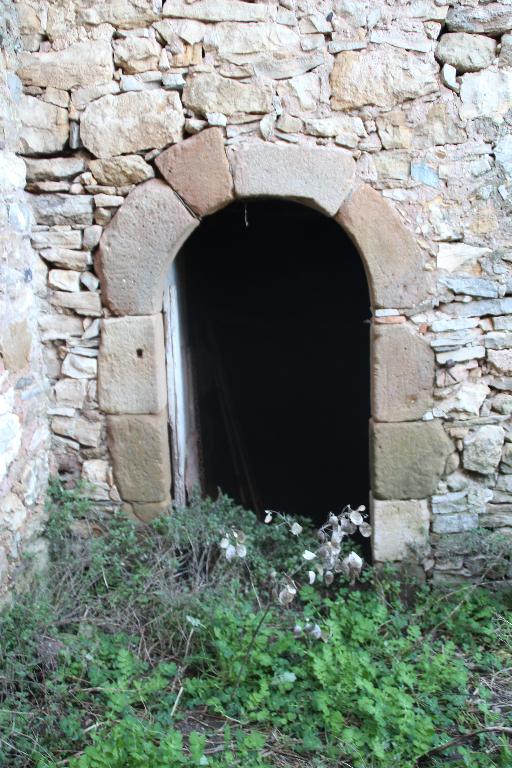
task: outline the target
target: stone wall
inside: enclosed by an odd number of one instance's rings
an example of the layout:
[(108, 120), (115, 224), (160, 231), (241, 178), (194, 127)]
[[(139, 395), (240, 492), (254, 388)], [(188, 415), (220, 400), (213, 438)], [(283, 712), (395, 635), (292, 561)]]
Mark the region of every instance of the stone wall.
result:
[[(105, 227), (137, 186), (165, 174), (161, 153), (215, 125), (230, 152), (250, 146), (332, 147), (354, 158), (357, 181), (376, 190), (358, 203), (357, 185), (351, 193), (354, 209), (340, 221), (355, 239), (366, 227), (365, 210), (378, 211), (385, 200), (422, 255), (422, 267), (409, 277), (427, 288), (427, 301), (374, 304), (374, 335), (391, 339), (374, 352), (374, 510), (376, 558), (402, 559), (413, 544), (428, 574), (440, 582), (468, 579), (485, 571), (491, 539), (508, 540), (512, 535), (512, 248), (510, 244), (512, 185), (512, 4), (474, 2), (446, 5), (430, 0), (371, 2), (367, 0), (288, 0), (255, 3), (238, 0), (166, 0), (104, 0), (16, 1), (24, 49), (17, 73), (24, 86), (19, 102), (21, 129), (17, 149), (27, 162), (27, 186), (35, 219), (31, 243), (42, 259), (34, 274), (49, 270), (39, 321), (51, 385), (49, 415), (53, 438), (53, 458), (61, 471), (79, 473), (94, 484), (96, 498), (108, 508), (119, 501), (107, 447), (105, 419), (95, 398), (100, 319), (117, 313), (93, 269), (93, 253)], [(396, 355), (417, 388), (408, 392), (401, 378), (378, 375)], [(409, 404), (397, 419), (389, 405), (398, 387)], [(422, 445), (421, 461), (408, 461), (410, 445)], [(512, 575), (510, 563), (505, 557), (493, 576)], [(368, 247), (378, 245), (379, 231), (367, 231)], [(408, 336), (389, 336), (399, 325)], [(385, 275), (390, 266), (385, 262), (376, 267)]]
[(31, 212), (25, 194), (25, 163), (15, 154), (19, 138), (18, 106), (23, 86), (15, 74), (20, 45), (16, 17), (12, 3), (1, 0), (0, 5), (0, 326), (0, 605), (15, 580), (22, 583), (27, 568), (41, 567), (45, 560), (45, 547), (40, 535), (44, 515), (43, 507), (47, 476), (49, 432), (47, 422), (47, 397), (42, 354), (37, 325), (38, 294), (46, 293), (46, 272), (30, 245)]

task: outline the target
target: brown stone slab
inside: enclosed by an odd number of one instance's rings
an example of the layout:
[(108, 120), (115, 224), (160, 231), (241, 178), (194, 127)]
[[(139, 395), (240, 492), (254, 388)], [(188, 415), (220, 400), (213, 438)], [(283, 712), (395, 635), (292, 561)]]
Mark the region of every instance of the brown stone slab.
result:
[(225, 151), (222, 131), (218, 128), (211, 128), (167, 149), (157, 157), (155, 163), (165, 179), (176, 192), (199, 217), (212, 213), (228, 204), (234, 198), (232, 177)]

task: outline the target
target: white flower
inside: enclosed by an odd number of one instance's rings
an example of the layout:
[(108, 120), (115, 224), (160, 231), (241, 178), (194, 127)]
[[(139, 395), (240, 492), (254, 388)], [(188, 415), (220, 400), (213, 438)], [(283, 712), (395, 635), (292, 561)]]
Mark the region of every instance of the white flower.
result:
[(309, 584), (311, 585), (315, 582), (316, 578), (316, 575), (314, 571), (310, 570), (309, 572), (308, 570), (308, 576)]
[(281, 605), (287, 605), (291, 603), (296, 595), (296, 588), (290, 585), (286, 585), (279, 593), (278, 600)]
[(353, 510), (352, 512), (351, 510), (349, 517), (351, 522), (355, 525), (360, 525), (364, 522), (363, 518), (361, 514), (358, 510)]
[(320, 627), (318, 624), (314, 624), (310, 631), (310, 635), (315, 639), (317, 639), (317, 640), (322, 638), (322, 632)]
[(316, 554), (314, 553), (309, 550), (304, 550), (302, 557), (307, 561), (310, 561), (316, 558)]
[(326, 585), (329, 586), (333, 583), (334, 578), (334, 574), (330, 571), (326, 571), (324, 575), (324, 580)]
[(359, 526), (359, 530), (362, 536), (366, 538), (370, 537), (372, 532), (371, 526), (366, 522), (364, 522)]
[(227, 560), (229, 561), (233, 559), (236, 555), (237, 554), (236, 547), (231, 544), (227, 544), (229, 545), (225, 548), (225, 555)]
[(227, 537), (223, 537), (221, 540), (220, 544), (220, 548), (225, 549), (227, 548), (229, 544), (229, 540)]
[(236, 553), (239, 558), (245, 558), (247, 553), (247, 550), (244, 544), (237, 544), (236, 549)]
[(295, 521), (291, 527), (291, 532), (293, 535), (297, 536), (302, 532), (303, 528), (301, 525), (296, 522)]
[(273, 516), (272, 512), (269, 510), (265, 510), (265, 514), (264, 523), (266, 524), (270, 524), (268, 523), (272, 522)]
[(353, 585), (359, 576), (361, 572), (363, 565), (363, 561), (361, 557), (356, 553), (352, 551), (343, 561), (342, 565), (346, 574), (350, 579), (350, 583)]

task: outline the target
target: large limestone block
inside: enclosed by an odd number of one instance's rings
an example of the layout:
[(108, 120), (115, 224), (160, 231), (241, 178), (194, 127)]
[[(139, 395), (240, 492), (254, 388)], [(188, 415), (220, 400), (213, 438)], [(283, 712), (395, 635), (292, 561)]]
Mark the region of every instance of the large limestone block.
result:
[(128, 195), (124, 204), (104, 231), (96, 261), (96, 270), (101, 279), (104, 299), (112, 312), (119, 315), (140, 315), (155, 314), (161, 311), (162, 307), (165, 276), (169, 265), (183, 243), (199, 222), (187, 209), (168, 185), (161, 180), (153, 179), (140, 185)]
[(498, 36), (509, 31), (512, 27), (512, 5), (503, 3), (490, 3), (485, 5), (481, 4), (476, 7), (472, 7), (464, 5), (457, 5), (449, 10), (446, 19), (446, 23), (449, 30), (456, 32), (479, 33), (487, 34), (493, 36)]
[(378, 562), (389, 561), (399, 561), (409, 559), (415, 559), (423, 554), (428, 546), (429, 538), (430, 516), (427, 500), (384, 500), (373, 499), (371, 505), (373, 559)]
[(228, 151), (237, 196), (242, 198), (259, 197), (275, 197), (291, 199), (317, 209), (328, 215), (335, 215), (354, 184), (355, 164), (351, 154), (345, 150), (332, 148), (284, 146), (258, 141), (241, 147), (233, 146)]
[(175, 17), (182, 19), (188, 18), (204, 21), (225, 21), (248, 22), (263, 21), (269, 17), (269, 8), (264, 4), (251, 3), (238, 0), (202, 0), (192, 3), (188, 3), (184, 0), (166, 0), (163, 9), (163, 15)]
[(68, 141), (69, 133), (68, 110), (46, 102), (29, 95), (21, 95), (18, 105), (18, 111), (21, 127), (17, 150), (21, 155), (35, 155), (56, 153), (62, 151)]
[(433, 56), (422, 56), (387, 45), (380, 45), (361, 52), (346, 51), (337, 55), (330, 79), (332, 92), (331, 107), (336, 110), (351, 110), (369, 105), (373, 105), (388, 109), (407, 100), (428, 94), (438, 90), (437, 74), (438, 68)]
[(336, 217), (337, 221), (353, 239), (362, 257), (368, 278), (374, 307), (412, 307), (426, 297), (429, 285), (427, 274), (423, 269), (423, 259), (412, 234), (403, 224), (397, 214), (380, 194), (367, 185), (362, 185), (353, 192), (343, 205)]
[(463, 75), (460, 93), (462, 104), (461, 117), (468, 120), (480, 117), (490, 117), (497, 121), (501, 122), (508, 111), (512, 106), (512, 70), (501, 70), (499, 71), (485, 71)]
[(160, 148), (180, 140), (184, 123), (184, 117), (178, 93), (161, 90), (151, 90), (112, 95), (107, 95), (89, 104), (84, 113), (81, 123), (81, 138), (84, 145), (91, 153), (100, 158), (108, 158), (119, 155), (131, 153), (150, 148)]
[(109, 186), (120, 186), (140, 183), (154, 177), (154, 172), (151, 166), (139, 155), (126, 155), (103, 160), (93, 160), (89, 162), (89, 169), (98, 183)]
[(432, 406), (435, 363), (435, 357), (429, 343), (423, 338), (415, 334), (406, 325), (374, 325), (372, 335), (372, 415), (375, 420), (385, 422), (412, 421), (420, 419), (426, 411)]
[(200, 114), (213, 113), (221, 113), (228, 116), (241, 112), (260, 114), (270, 112), (272, 108), (272, 89), (270, 84), (250, 84), (242, 83), (226, 78), (214, 73), (198, 73), (187, 78), (183, 96), (183, 102), (185, 106)]
[(158, 168), (165, 179), (195, 213), (202, 216), (212, 213), (229, 203), (233, 198), (233, 182), (225, 150), (222, 132), (218, 127), (203, 131), (184, 142), (179, 143), (164, 151), (155, 161)]
[(171, 485), (171, 470), (166, 410), (156, 415), (112, 415), (107, 417), (109, 447), (112, 455), (115, 481), (123, 500), (131, 502), (158, 502), (168, 498)]
[(69, 90), (76, 86), (84, 86), (110, 81), (114, 72), (110, 42), (103, 40), (91, 40), (86, 42), (77, 42), (62, 50), (37, 53), (28, 53), (22, 54), (18, 71), (18, 75), (25, 85), (45, 87), (52, 87), (64, 90)]
[(26, 171), (28, 181), (43, 181), (57, 179), (66, 179), (80, 174), (86, 170), (86, 163), (84, 158), (80, 156), (74, 157), (52, 157), (51, 159), (43, 158), (34, 159), (30, 158), (25, 159)]
[(290, 50), (300, 50), (300, 39), (297, 31), (293, 28), (273, 23), (245, 24), (226, 22), (207, 27), (204, 37), (204, 46), (206, 50), (216, 50), (221, 57), (228, 57), (239, 54), (243, 55), (267, 51)]
[(102, 321), (99, 363), (98, 395), (101, 411), (112, 414), (136, 414), (157, 413), (165, 408), (167, 401), (164, 334), (162, 314), (148, 316), (115, 318)]
[(436, 58), (443, 63), (447, 63), (456, 68), (459, 73), (474, 72), (492, 65), (496, 50), (496, 41), (488, 37), (463, 33), (447, 33), (442, 36), (436, 48)]
[(422, 499), (430, 496), (435, 492), (449, 455), (453, 450), (453, 446), (440, 423), (436, 421), (428, 422), (374, 423), (372, 428), (373, 436), (372, 444), (373, 458), (373, 493), (377, 499)]
[(78, 0), (53, 0), (49, 5), (48, 11), (47, 32), (50, 40), (60, 37), (70, 30), (74, 31), (79, 25), (92, 26), (107, 23), (122, 29), (141, 27), (158, 19), (161, 6), (161, 0), (100, 0)]

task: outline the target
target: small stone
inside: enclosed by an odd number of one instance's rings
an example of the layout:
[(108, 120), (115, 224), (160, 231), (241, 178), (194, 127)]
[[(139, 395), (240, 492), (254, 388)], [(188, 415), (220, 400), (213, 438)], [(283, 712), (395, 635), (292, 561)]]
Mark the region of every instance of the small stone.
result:
[(485, 425), (469, 433), (464, 439), (463, 465), (465, 469), (486, 475), (495, 472), (501, 459), (501, 454), (504, 442), (505, 432), (501, 426)]
[(82, 478), (88, 487), (87, 492), (90, 498), (100, 501), (105, 501), (109, 500), (110, 482), (109, 484), (110, 474), (110, 468), (107, 461), (98, 459), (93, 459), (84, 461), (82, 467)]
[(460, 272), (472, 274), (476, 268), (479, 268), (479, 259), (491, 252), (489, 248), (473, 246), (465, 243), (440, 243), (437, 259), (437, 264), (438, 268), (451, 272)]
[(41, 257), (46, 261), (56, 266), (66, 269), (72, 269), (81, 270), (87, 267), (91, 262), (90, 253), (87, 252), (54, 247), (45, 249), (40, 252)]
[(69, 122), (67, 110), (42, 101), (30, 95), (21, 95), (18, 105), (18, 113), (21, 125), (17, 150), (21, 155), (51, 154), (61, 152), (67, 143), (69, 135)]
[(65, 358), (62, 365), (62, 374), (74, 379), (96, 379), (97, 375), (97, 358), (89, 358), (69, 353)]
[(412, 163), (410, 167), (411, 178), (414, 180), (434, 188), (439, 187), (440, 183), (439, 177), (434, 168), (421, 163)]
[(61, 379), (55, 383), (55, 401), (58, 406), (67, 407), (74, 409), (81, 409), (84, 405), (87, 389), (87, 383), (85, 379)]
[(441, 77), (442, 81), (445, 86), (453, 91), (458, 94), (460, 91), (460, 85), (457, 80), (457, 72), (455, 68), (450, 64), (447, 63), (443, 65), (441, 72)]
[(84, 42), (76, 42), (61, 50), (52, 50), (48, 52), (36, 53), (22, 53), (17, 73), (25, 85), (32, 86), (52, 87), (66, 91), (78, 86), (92, 86), (97, 83), (107, 82), (111, 80), (113, 76), (112, 52), (110, 42), (102, 40), (89, 40)]
[(474, 72), (492, 65), (496, 51), (496, 40), (480, 35), (462, 33), (447, 33), (442, 36), (436, 48), (436, 58), (442, 62), (452, 65), (459, 73)]
[(67, 179), (78, 175), (86, 170), (86, 163), (84, 158), (79, 156), (72, 157), (53, 157), (50, 159), (45, 159), (26, 158), (25, 162), (27, 173), (27, 181), (45, 181), (49, 179)]
[(462, 102), (461, 117), (468, 120), (480, 117), (490, 117), (497, 122), (501, 122), (507, 112), (512, 106), (512, 71), (506, 70), (495, 71), (484, 71), (463, 75), (460, 93)]
[(509, 4), (502, 3), (486, 3), (485, 5), (481, 4), (475, 7), (460, 5), (450, 8), (446, 18), (446, 23), (449, 30), (454, 32), (481, 33), (496, 36), (509, 32), (512, 27), (512, 10)]
[(94, 215), (94, 220), (95, 224), (105, 227), (111, 220), (114, 212), (113, 209), (107, 208), (96, 208)]
[(80, 277), (80, 283), (85, 286), (88, 290), (93, 292), (98, 290), (99, 284), (99, 279), (94, 275), (90, 272), (83, 272)]
[[(493, 398), (492, 405), (492, 409), (498, 413), (509, 416), (512, 412), (512, 395), (504, 394), (499, 394)], [(512, 444), (508, 443), (505, 447), (506, 449), (508, 445), (508, 447), (512, 449)], [(512, 454), (510, 454), (511, 458), (512, 460)]]
[(88, 225), (92, 224), (92, 218), (93, 202), (92, 197), (85, 195), (68, 195), (59, 193), (50, 195), (29, 195), (29, 201), (36, 220), (38, 224), (57, 225), (65, 224), (82, 225)]
[(497, 372), (509, 375), (512, 374), (512, 350), (508, 349), (502, 350), (489, 350), (487, 354), (487, 358), (490, 364)]
[(512, 67), (512, 34), (505, 34), (501, 39), (501, 49), (499, 59), (499, 67)]
[(437, 353), (436, 358), (439, 364), (443, 365), (447, 363), (461, 362), (475, 359), (480, 359), (485, 357), (485, 347), (478, 345), (476, 346), (466, 347), (449, 351)]
[(30, 355), (32, 346), (32, 336), (26, 320), (10, 323), (2, 327), (0, 331), (0, 356), (7, 371), (15, 372), (21, 370), (26, 367), (30, 359)]
[(225, 78), (213, 73), (198, 73), (188, 78), (183, 95), (183, 102), (185, 106), (202, 115), (211, 112), (216, 112), (229, 116), (239, 112), (244, 112), (258, 114), (270, 112), (272, 108), (272, 89), (268, 84), (257, 85), (242, 83)]
[(440, 282), (447, 287), (454, 293), (477, 297), (494, 298), (498, 298), (498, 286), (496, 282), (492, 280), (484, 278), (468, 277), (450, 277), (444, 276), (440, 278)]
[(304, 132), (311, 135), (321, 137), (335, 137), (341, 134), (351, 134), (355, 137), (356, 145), (358, 137), (365, 137), (366, 133), (363, 122), (360, 118), (341, 115), (335, 115), (331, 117), (325, 118), (306, 119), (304, 122)]
[(512, 349), (512, 332), (498, 332), (487, 333), (485, 336), (485, 344), (486, 348), (491, 349)]
[(162, 80), (162, 84), (164, 88), (171, 90), (182, 91), (185, 85), (185, 80), (182, 74), (176, 73), (168, 73), (163, 75)]
[(313, 51), (293, 55), (289, 55), (284, 57), (278, 53), (273, 53), (263, 54), (255, 61), (253, 65), (255, 73), (258, 77), (279, 80), (293, 78), (302, 75), (319, 66), (325, 64), (325, 56), (323, 51)]
[(508, 176), (512, 178), (512, 135), (509, 133), (499, 139), (496, 144), (494, 149), (494, 153), (497, 163)]
[(51, 426), (53, 432), (62, 436), (75, 440), (85, 447), (99, 447), (101, 434), (101, 422), (94, 422), (82, 417), (72, 418), (60, 416), (52, 419)]
[(110, 158), (119, 154), (132, 153), (149, 148), (160, 148), (181, 139), (184, 118), (179, 97), (174, 91), (155, 90), (104, 96), (88, 105), (82, 118), (81, 127), (81, 136), (84, 146), (98, 158)]
[(39, 317), (38, 323), (41, 333), (41, 337), (42, 341), (67, 340), (73, 337), (80, 337), (83, 332), (83, 324), (81, 319), (73, 316), (52, 314), (48, 315), (43, 315)]
[(86, 291), (82, 291), (75, 293), (71, 293), (60, 291), (54, 291), (50, 298), (50, 303), (55, 306), (72, 309), (78, 314), (95, 317), (101, 316), (102, 312), (101, 302), (99, 294)]
[(96, 84), (90, 86), (73, 89), (71, 93), (71, 100), (74, 107), (78, 110), (83, 110), (92, 101), (94, 101), (101, 97), (106, 95), (119, 93), (120, 88), (118, 82), (114, 81), (104, 83)]
[(94, 203), (96, 207), (103, 208), (116, 208), (120, 206), (124, 203), (124, 197), (119, 195), (101, 194), (103, 193), (94, 195)]
[(512, 298), (472, 301), (465, 303), (453, 303), (444, 306), (443, 311), (451, 315), (462, 317), (480, 317), (488, 315), (499, 315), (512, 314)]
[(282, 114), (277, 121), (276, 127), (281, 131), (288, 133), (300, 133), (303, 124), (301, 119), (288, 114)]
[(148, 180), (154, 176), (154, 172), (151, 166), (139, 155), (126, 155), (115, 157), (105, 160), (91, 160), (89, 163), (89, 168), (95, 179), (101, 184), (105, 185), (120, 186), (139, 183)]
[(72, 292), (80, 290), (80, 273), (72, 270), (53, 269), (49, 271), (48, 280), (49, 287), (60, 290)]
[(125, 73), (134, 74), (157, 69), (161, 53), (161, 47), (154, 38), (147, 38), (131, 35), (119, 40), (115, 40), (113, 44), (114, 52), (114, 61), (117, 67), (121, 67)]
[(490, 391), (489, 387), (485, 384), (468, 382), (463, 382), (447, 397), (440, 401), (435, 410), (442, 410), (445, 415), (454, 418), (464, 418), (470, 416), (479, 416), (481, 408)]
[(227, 124), (227, 117), (221, 113), (211, 112), (207, 112), (206, 117), (208, 124), (213, 127), (217, 126), (218, 127), (225, 127)]
[(433, 532), (441, 534), (460, 533), (478, 528), (479, 523), (479, 519), (477, 514), (469, 512), (463, 512), (456, 514), (436, 515), (433, 520), (432, 527)]
[(381, 45), (363, 52), (344, 52), (337, 55), (330, 79), (332, 91), (331, 105), (334, 110), (355, 109), (369, 105), (390, 109), (406, 100), (429, 94), (437, 89), (436, 73), (438, 69), (430, 57), (422, 58), (411, 52), (403, 51), (387, 45)]
[(436, 495), (432, 496), (432, 511), (434, 515), (459, 513), (465, 511), (467, 507), (467, 491), (463, 490), (441, 495)]
[(52, 249), (56, 248), (71, 249), (80, 249), (82, 246), (82, 234), (80, 230), (74, 230), (64, 228), (56, 230), (47, 230), (33, 231), (31, 234), (31, 244), (36, 249)]
[(83, 232), (83, 247), (91, 250), (97, 246), (100, 240), (103, 229), (100, 225), (91, 225), (90, 227), (86, 227)]

